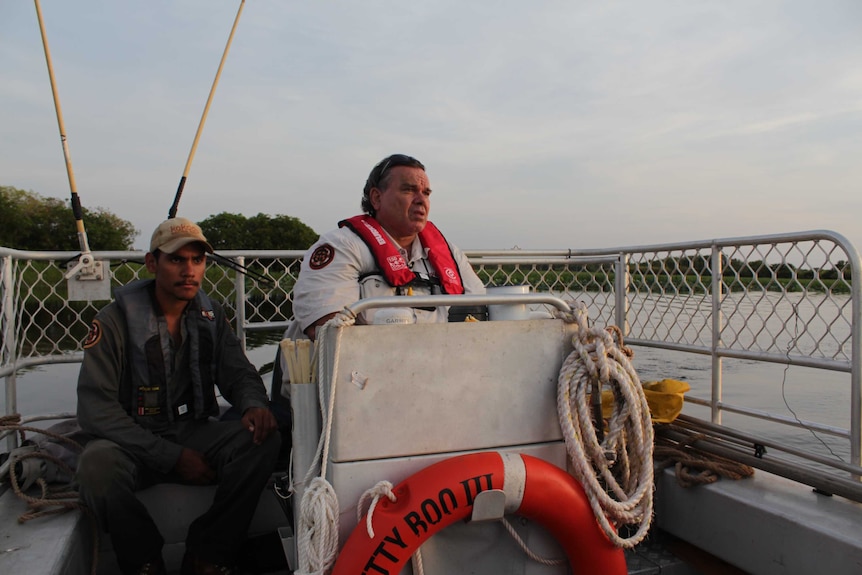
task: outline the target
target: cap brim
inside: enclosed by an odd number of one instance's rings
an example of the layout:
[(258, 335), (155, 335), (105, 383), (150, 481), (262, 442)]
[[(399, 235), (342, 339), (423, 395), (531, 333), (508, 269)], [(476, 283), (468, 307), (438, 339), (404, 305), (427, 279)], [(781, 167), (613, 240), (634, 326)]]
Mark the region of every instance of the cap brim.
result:
[(207, 242), (196, 238), (188, 237), (181, 238), (177, 238), (164, 244), (157, 249), (165, 253), (172, 253), (184, 246), (193, 243), (199, 243), (203, 245), (206, 252), (210, 253), (214, 253), (212, 246)]

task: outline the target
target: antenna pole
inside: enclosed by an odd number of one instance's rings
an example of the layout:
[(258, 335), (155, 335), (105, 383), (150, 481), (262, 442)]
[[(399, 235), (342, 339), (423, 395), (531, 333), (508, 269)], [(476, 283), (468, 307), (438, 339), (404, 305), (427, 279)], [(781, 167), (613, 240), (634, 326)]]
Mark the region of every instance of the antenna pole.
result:
[(179, 203), (190, 169), (196, 150), (209, 110), (230, 46), (244, 5), (245, 0), (241, 0), (223, 55), (214, 80), (189, 154), (173, 203), (169, 210), (168, 218), (175, 218)]

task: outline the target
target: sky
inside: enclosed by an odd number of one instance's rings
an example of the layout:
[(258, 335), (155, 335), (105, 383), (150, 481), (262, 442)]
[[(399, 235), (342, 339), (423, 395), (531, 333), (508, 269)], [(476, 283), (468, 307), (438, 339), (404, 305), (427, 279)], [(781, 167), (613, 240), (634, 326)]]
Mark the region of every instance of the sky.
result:
[[(179, 215), (198, 221), (220, 212), (295, 216), (321, 234), (360, 210), (361, 190), (372, 166), (392, 152), (413, 155), (425, 163), (433, 191), (430, 218), (461, 249), (562, 249), (599, 248), (825, 229), (837, 231), (862, 250), (862, 1), (624, 1), (614, 2), (485, 0), (288, 2), (283, 0), (248, 0), (244, 6), (179, 203)], [(79, 197), (85, 208), (106, 208), (141, 230), (134, 247), (146, 248), (152, 229), (167, 217), (240, 2), (207, 0), (117, 2), (113, 0), (40, 0)], [(70, 191), (34, 2), (3, 0), (0, 12), (0, 184), (67, 199)]]

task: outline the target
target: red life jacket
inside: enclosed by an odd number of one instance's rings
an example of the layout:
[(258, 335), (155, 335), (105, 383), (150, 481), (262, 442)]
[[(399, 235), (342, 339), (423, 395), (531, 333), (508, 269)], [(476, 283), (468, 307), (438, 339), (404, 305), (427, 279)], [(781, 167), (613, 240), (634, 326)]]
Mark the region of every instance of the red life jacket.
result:
[[(369, 215), (359, 215), (339, 222), (339, 227), (347, 227), (357, 234), (368, 246), (376, 262), (388, 284), (393, 287), (401, 287), (409, 285), (421, 277), (412, 271), (396, 247), (376, 220)], [(428, 258), (437, 275), (445, 294), (464, 294), (464, 288), (459, 269), (448, 243), (440, 231), (430, 222), (426, 222), (425, 228), (418, 235), (422, 246), (428, 250)]]

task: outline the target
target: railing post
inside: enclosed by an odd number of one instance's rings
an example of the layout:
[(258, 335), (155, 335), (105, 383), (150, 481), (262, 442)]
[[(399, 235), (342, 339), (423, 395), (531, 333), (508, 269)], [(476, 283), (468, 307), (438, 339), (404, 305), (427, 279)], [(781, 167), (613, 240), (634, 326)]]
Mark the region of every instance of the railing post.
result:
[[(245, 321), (246, 321), (245, 306), (245, 300), (246, 296), (245, 289), (245, 275), (239, 271), (236, 271), (235, 280), (234, 284), (236, 296), (235, 308), (236, 312), (236, 334), (240, 340), (243, 352), (246, 352)], [(241, 268), (245, 266), (245, 256), (238, 256), (236, 259)]]
[[(851, 344), (852, 348), (851, 363), (851, 392), (850, 439), (851, 463), (858, 466), (862, 465), (862, 410), (862, 262), (857, 251), (848, 247), (844, 249), (847, 252), (851, 270), (851, 304), (852, 311), (851, 330)], [(856, 479), (862, 479), (858, 475)]]
[(629, 326), (627, 321), (629, 308), (628, 288), (630, 284), (629, 263), (631, 255), (621, 252), (615, 263), (615, 320), (616, 324), (622, 331), (625, 336), (629, 336)]
[[(2, 349), (0, 349), (0, 359), (3, 365), (10, 365), (14, 368), (17, 359), (16, 355), (17, 341), (15, 316), (16, 318), (14, 279), (14, 262), (12, 256), (2, 257), (2, 302), (3, 318)], [(7, 416), (17, 412), (17, 385), (16, 372), (13, 368), (10, 374), (5, 377), (5, 403)], [(10, 451), (18, 446), (18, 434), (10, 433), (7, 438), (7, 450)]]
[(722, 358), (718, 355), (718, 351), (721, 339), (722, 321), (722, 314), (721, 307), (723, 292), (723, 262), (722, 253), (718, 245), (712, 244), (711, 264), (712, 272), (711, 283), (712, 299), (711, 297), (712, 315), (711, 360), (712, 366), (711, 397), (710, 401), (711, 417), (712, 423), (721, 424), (721, 412), (719, 406), (722, 395)]

